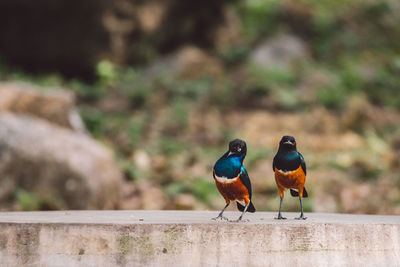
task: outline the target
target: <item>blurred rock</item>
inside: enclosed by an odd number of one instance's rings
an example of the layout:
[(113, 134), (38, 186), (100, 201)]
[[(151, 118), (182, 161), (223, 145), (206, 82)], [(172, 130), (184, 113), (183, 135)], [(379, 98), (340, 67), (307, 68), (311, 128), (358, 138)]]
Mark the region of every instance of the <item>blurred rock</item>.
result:
[(68, 209), (114, 209), (119, 207), (120, 201), (120, 190), (122, 179), (121, 173), (115, 163), (111, 152), (85, 134), (75, 132), (52, 124), (46, 121), (25, 115), (16, 115), (3, 111), (0, 115), (0, 194), (1, 205), (9, 207), (10, 202), (15, 202), (15, 189), (22, 189), (28, 192), (33, 192), (42, 197), (51, 194), (62, 200)]
[(36, 86), (30, 84), (6, 82), (7, 83), (0, 83), (0, 111), (9, 111), (15, 113), (21, 113), (30, 114), (47, 120), (58, 125), (83, 132), (85, 129), (83, 122), (75, 108), (75, 98), (73, 93), (69, 91), (59, 89), (50, 91), (46, 91)]
[(306, 44), (299, 38), (293, 35), (287, 34), (283, 32), (264, 41), (257, 47), (255, 49), (250, 58), (251, 62), (255, 63), (263, 67), (268, 68), (284, 68), (289, 66), (293, 63), (297, 61), (304, 60), (308, 58), (308, 52)]
[(149, 68), (147, 73), (151, 75), (159, 74), (161, 73), (165, 75), (170, 77), (183, 78), (198, 78), (207, 75), (214, 76), (218, 77), (223, 74), (223, 70), (222, 65), (218, 59), (213, 57), (203, 50), (199, 48), (192, 46), (185, 46), (177, 51), (161, 59), (154, 64)]

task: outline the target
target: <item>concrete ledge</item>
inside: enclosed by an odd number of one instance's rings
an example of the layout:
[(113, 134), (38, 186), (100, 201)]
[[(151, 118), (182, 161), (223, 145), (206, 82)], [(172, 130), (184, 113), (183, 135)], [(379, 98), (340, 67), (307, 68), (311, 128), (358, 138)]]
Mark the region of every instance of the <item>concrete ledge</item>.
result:
[[(214, 222), (209, 219), (216, 216), (218, 212), (174, 211), (68, 211), (64, 212), (12, 212), (0, 213), (0, 261), (2, 266), (116, 266), (249, 266), (400, 266), (400, 216), (345, 215), (335, 214), (306, 214), (309, 218), (305, 221), (298, 221), (291, 219), (299, 214), (284, 213), (289, 219), (285, 221), (272, 220), (276, 213), (259, 212), (245, 215), (249, 222), (234, 223), (226, 222)], [(235, 219), (239, 216), (239, 212), (226, 212), (227, 217)]]

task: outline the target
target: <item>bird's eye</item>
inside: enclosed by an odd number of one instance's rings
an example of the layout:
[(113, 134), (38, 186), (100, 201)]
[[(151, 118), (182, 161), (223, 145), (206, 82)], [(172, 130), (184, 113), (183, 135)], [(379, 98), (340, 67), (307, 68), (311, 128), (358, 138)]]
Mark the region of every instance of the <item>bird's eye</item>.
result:
[(241, 152), (241, 148), (239, 146), (237, 149), (238, 152)]

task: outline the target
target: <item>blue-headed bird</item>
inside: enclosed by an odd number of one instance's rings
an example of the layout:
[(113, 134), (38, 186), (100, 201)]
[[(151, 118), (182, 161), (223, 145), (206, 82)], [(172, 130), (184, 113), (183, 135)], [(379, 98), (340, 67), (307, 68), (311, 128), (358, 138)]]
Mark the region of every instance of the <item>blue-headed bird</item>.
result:
[(229, 149), (215, 164), (213, 170), (213, 176), (219, 191), (226, 201), (226, 205), (215, 219), (224, 219), (229, 220), (222, 214), (229, 205), (231, 201), (236, 201), (238, 210), (242, 212), (241, 216), (236, 221), (240, 221), (245, 213), (247, 211), (252, 213), (256, 211), (254, 206), (251, 200), (252, 196), (252, 191), (250, 179), (246, 170), (243, 164), (247, 151), (247, 147), (244, 141), (239, 139), (235, 139), (229, 143)]
[(284, 197), (284, 191), (290, 188), (290, 194), (294, 197), (299, 197), (301, 212), (300, 217), (295, 219), (305, 219), (303, 212), (302, 197), (308, 197), (308, 194), (304, 186), (306, 178), (306, 164), (304, 158), (297, 150), (295, 138), (291, 136), (283, 136), (280, 142), (278, 151), (273, 160), (273, 170), (275, 174), (275, 179), (278, 189), (280, 197), (280, 203), (278, 217), (274, 219), (287, 219), (281, 215), (282, 202)]

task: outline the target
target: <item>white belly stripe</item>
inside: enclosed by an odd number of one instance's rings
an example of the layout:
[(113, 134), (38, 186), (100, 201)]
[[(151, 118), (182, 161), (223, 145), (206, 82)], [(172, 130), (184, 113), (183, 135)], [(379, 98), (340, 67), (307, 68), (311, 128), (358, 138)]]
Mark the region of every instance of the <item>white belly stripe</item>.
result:
[(278, 169), (277, 170), (278, 172), (284, 175), (289, 175), (294, 173), (298, 170), (289, 171), (285, 171)]
[(220, 183), (227, 184), (235, 182), (239, 178), (240, 174), (236, 177), (234, 178), (220, 177), (215, 174), (214, 175), (215, 179)]

